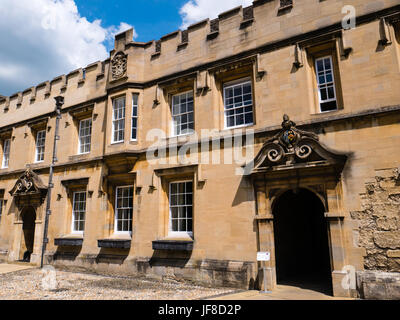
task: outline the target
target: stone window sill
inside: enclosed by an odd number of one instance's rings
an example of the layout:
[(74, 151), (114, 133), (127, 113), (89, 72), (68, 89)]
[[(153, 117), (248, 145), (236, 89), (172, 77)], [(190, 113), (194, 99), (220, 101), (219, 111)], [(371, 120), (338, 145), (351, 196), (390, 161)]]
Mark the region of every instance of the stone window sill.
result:
[(152, 246), (153, 250), (158, 250), (177, 251), (192, 251), (193, 249), (193, 245), (194, 241), (192, 240), (169, 240), (165, 239), (167, 240), (157, 240), (152, 242)]

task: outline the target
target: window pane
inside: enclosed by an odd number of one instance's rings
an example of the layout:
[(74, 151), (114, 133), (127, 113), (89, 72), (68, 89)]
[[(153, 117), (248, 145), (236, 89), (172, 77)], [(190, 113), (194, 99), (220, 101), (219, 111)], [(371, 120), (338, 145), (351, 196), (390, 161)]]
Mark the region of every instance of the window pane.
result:
[[(192, 215), (193, 191), (192, 192), (193, 184), (191, 181), (184, 182), (170, 183), (170, 226), (172, 232), (191, 232), (192, 228), (191, 227), (192, 223), (187, 220), (192, 219)], [(190, 225), (190, 228), (187, 226)]]
[[(226, 126), (231, 127), (254, 123), (253, 122), (253, 117), (249, 116), (245, 117), (243, 106), (249, 106), (251, 107), (253, 103), (252, 98), (252, 91), (251, 82), (247, 81), (245, 82), (236, 84), (225, 88), (224, 90), (225, 94)], [(253, 110), (249, 108), (249, 112), (253, 113)], [(233, 118), (232, 115), (236, 115)]]
[(189, 125), (189, 122), (192, 122), (194, 118), (193, 97), (193, 91), (173, 96), (172, 101), (173, 105), (172, 106), (172, 113), (173, 131), (174, 135), (189, 134), (188, 128), (194, 128), (194, 126)]
[(332, 56), (323, 58), (317, 59), (315, 64), (316, 66), (318, 86), (319, 91), (320, 107), (321, 112), (328, 111), (336, 110), (337, 106), (335, 88), (335, 81), (333, 73), (333, 69)]

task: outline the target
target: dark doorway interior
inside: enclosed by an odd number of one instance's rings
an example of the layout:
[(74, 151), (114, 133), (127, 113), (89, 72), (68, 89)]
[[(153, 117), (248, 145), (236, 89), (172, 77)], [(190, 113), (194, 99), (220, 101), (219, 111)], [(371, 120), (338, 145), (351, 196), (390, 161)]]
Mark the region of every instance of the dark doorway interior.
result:
[(277, 283), (281, 284), (297, 286), (308, 289), (319, 291), (327, 294), (332, 295), (332, 284), (327, 222), (324, 216), (324, 207), (321, 201), (315, 194), (308, 190), (304, 189), (299, 189), (294, 191), (290, 190), (286, 192), (277, 199), (274, 205), (274, 229), (276, 261)]
[(23, 237), (21, 245), (21, 253), (20, 260), (26, 262), (30, 262), (31, 254), (33, 253), (34, 243), (35, 227), (36, 213), (32, 206), (24, 209), (21, 215), (23, 223)]

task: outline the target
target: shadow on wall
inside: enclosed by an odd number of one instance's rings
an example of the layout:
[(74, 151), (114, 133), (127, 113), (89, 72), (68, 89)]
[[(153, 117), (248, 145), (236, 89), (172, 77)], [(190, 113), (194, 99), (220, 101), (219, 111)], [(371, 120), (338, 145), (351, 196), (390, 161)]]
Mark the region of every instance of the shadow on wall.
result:
[(54, 254), (53, 259), (54, 261), (61, 260), (65, 260), (74, 262), (76, 258), (80, 253), (82, 248), (81, 246), (58, 246), (56, 251)]
[(255, 201), (255, 195), (254, 197), (253, 187), (249, 176), (242, 176), (234, 198), (232, 202), (232, 207), (238, 206), (239, 205), (245, 202), (248, 202)]
[(131, 249), (119, 249), (101, 248), (101, 249), (95, 260), (97, 264), (100, 263), (115, 264), (122, 265), (128, 256), (129, 254), (129, 250)]
[(186, 266), (192, 255), (192, 251), (171, 251), (159, 250), (155, 250), (149, 262), (150, 267), (172, 267), (183, 268)]

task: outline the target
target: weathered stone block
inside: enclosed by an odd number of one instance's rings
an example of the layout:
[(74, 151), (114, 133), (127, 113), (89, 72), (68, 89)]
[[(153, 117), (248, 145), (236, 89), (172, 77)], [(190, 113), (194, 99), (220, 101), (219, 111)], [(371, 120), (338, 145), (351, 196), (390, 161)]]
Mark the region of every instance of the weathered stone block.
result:
[(395, 249), (400, 248), (400, 231), (394, 231), (388, 232), (382, 231), (378, 231), (374, 233), (374, 241), (377, 246), (381, 248), (386, 248)]
[(400, 250), (388, 250), (387, 255), (388, 257), (393, 258), (400, 258)]

